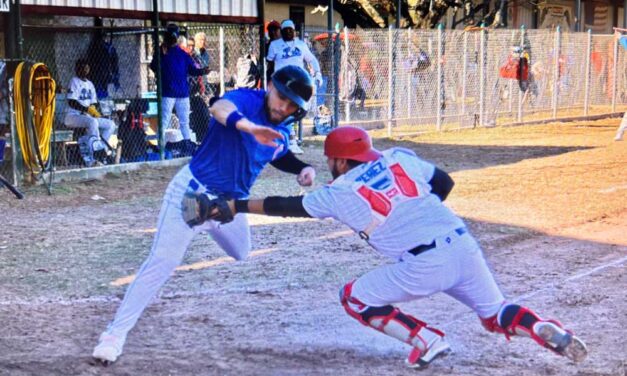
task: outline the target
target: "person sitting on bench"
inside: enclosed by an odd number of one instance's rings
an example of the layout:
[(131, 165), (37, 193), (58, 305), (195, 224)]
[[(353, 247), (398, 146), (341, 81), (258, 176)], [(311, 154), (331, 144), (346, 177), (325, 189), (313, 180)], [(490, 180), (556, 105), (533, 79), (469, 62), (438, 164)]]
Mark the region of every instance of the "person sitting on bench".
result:
[(90, 67), (85, 59), (78, 59), (75, 64), (75, 70), (76, 76), (71, 79), (67, 96), (68, 102), (68, 107), (64, 122), (65, 126), (69, 128), (84, 128), (87, 132), (77, 140), (78, 142), (83, 159), (87, 167), (93, 166), (96, 162), (94, 156), (94, 152), (99, 151), (104, 151), (107, 156), (113, 152), (108, 144), (108, 140), (115, 131), (116, 125), (112, 120), (102, 117), (97, 107), (98, 103), (95, 87), (91, 81), (87, 78), (90, 72)]

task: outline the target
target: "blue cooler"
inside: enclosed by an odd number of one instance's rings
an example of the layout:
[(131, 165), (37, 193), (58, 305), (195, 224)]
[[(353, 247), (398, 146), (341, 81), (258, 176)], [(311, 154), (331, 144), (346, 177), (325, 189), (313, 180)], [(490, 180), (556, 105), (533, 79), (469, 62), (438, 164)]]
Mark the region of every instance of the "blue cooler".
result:
[(0, 162), (4, 161), (3, 160), (4, 155), (4, 151), (6, 144), (6, 140), (2, 138), (0, 138)]

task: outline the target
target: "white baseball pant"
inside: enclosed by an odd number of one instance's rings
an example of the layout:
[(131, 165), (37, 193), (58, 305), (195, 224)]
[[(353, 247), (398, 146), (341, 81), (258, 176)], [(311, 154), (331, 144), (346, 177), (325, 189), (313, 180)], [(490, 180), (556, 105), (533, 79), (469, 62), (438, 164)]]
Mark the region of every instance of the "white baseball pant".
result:
[(201, 184), (194, 178), (187, 165), (178, 172), (170, 183), (166, 190), (158, 220), (157, 229), (150, 254), (139, 270), (134, 280), (128, 288), (113, 320), (107, 328), (107, 332), (122, 338), (133, 328), (141, 314), (163, 285), (181, 262), (185, 253), (195, 234), (201, 231), (207, 231), (216, 243), (230, 256), (237, 260), (246, 258), (251, 248), (250, 229), (248, 225), (247, 218), (244, 214), (236, 214), (233, 221), (224, 225), (214, 221), (208, 221), (192, 229), (183, 221), (181, 202), (184, 194), (191, 187), (200, 187), (194, 191), (205, 191)]
[(116, 124), (111, 120), (103, 117), (97, 118), (85, 114), (67, 113), (64, 122), (65, 126), (69, 128), (86, 128), (86, 136), (94, 136), (100, 139), (100, 136), (108, 142), (111, 136), (116, 131)]
[(496, 314), (505, 300), (488, 267), (479, 246), (473, 237), (467, 232), (461, 235), (453, 231), (448, 234), (435, 239), (436, 247), (416, 255), (406, 252), (400, 262), (379, 267), (363, 275), (355, 281), (351, 295), (368, 306), (378, 307), (423, 298), (439, 292), (444, 292), (472, 309), (483, 319)]

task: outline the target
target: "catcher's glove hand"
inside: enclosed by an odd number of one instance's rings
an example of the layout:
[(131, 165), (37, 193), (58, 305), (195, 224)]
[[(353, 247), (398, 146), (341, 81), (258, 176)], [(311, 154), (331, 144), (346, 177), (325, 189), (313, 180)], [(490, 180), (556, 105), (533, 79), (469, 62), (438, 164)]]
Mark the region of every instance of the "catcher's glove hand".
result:
[(223, 223), (230, 223), (233, 219), (233, 213), (229, 207), (227, 201), (223, 198), (210, 199), (206, 194), (189, 193), (189, 192), (184, 195), (182, 202), (183, 220), (191, 227), (199, 225), (210, 219)]

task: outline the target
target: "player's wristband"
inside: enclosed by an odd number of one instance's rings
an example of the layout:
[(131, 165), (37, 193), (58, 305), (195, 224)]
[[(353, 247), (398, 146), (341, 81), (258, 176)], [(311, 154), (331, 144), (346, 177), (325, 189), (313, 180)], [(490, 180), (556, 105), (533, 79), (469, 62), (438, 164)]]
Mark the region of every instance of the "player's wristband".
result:
[(238, 121), (245, 117), (242, 113), (236, 110), (235, 110), (227, 117), (226, 124), (227, 127), (231, 127), (236, 128), (236, 125)]
[(248, 200), (236, 200), (234, 201), (234, 205), (236, 212), (237, 213), (246, 213), (249, 211), (248, 208)]

